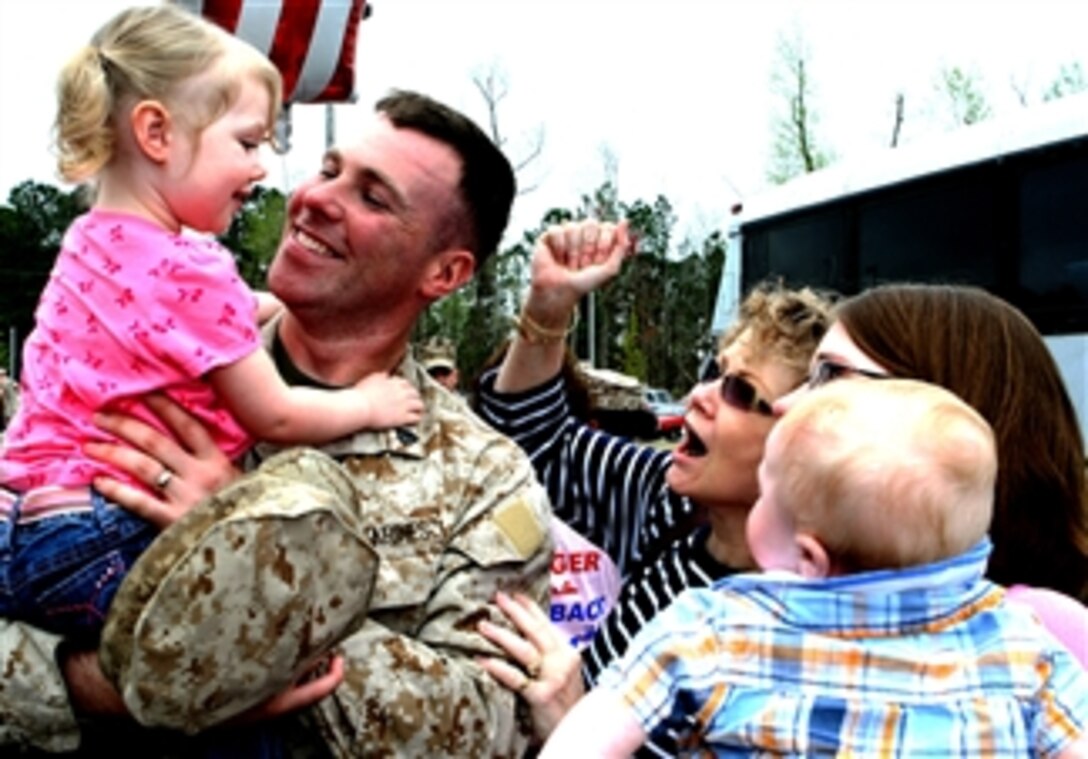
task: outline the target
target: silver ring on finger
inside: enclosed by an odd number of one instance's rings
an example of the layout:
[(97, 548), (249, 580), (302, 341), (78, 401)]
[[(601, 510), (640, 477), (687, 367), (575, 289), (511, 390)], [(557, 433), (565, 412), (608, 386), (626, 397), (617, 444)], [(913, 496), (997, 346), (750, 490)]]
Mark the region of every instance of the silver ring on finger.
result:
[(167, 468), (164, 468), (155, 479), (154, 486), (160, 492), (164, 491), (174, 477), (174, 472)]

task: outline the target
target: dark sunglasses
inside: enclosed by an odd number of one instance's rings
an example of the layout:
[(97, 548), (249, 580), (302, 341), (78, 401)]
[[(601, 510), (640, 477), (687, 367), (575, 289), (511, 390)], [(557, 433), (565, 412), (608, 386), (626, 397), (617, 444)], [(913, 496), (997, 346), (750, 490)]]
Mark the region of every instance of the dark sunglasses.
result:
[(721, 379), (720, 394), (723, 401), (732, 407), (745, 411), (749, 411), (768, 416), (773, 416), (772, 405), (761, 397), (756, 389), (749, 381), (738, 375), (726, 373), (723, 377), (720, 365), (716, 359), (710, 359), (702, 368), (699, 375), (699, 383), (713, 382)]
[(846, 365), (825, 359), (821, 359), (811, 370), (806, 381), (809, 387), (814, 389), (835, 380), (847, 377), (865, 377), (873, 379), (889, 379), (890, 375)]
[(738, 375), (728, 373), (721, 376), (720, 393), (722, 401), (733, 408), (766, 416), (773, 416), (774, 414), (771, 404), (760, 396), (758, 390), (746, 379)]

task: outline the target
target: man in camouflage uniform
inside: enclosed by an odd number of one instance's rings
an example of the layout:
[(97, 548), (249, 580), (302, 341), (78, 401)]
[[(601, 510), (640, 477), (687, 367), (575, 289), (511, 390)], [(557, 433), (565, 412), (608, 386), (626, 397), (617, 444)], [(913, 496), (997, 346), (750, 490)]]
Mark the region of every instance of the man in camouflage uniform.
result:
[[(479, 129), (464, 117), (422, 96), (400, 93), (378, 102), (378, 114), (356, 143), (326, 154), (320, 174), (297, 189), (289, 203), (285, 236), (269, 274), (269, 286), (287, 308), (266, 331), (275, 360), (289, 382), (344, 386), (373, 371), (392, 371), (410, 379), (421, 391), (426, 411), (417, 426), (390, 431), (364, 432), (323, 448), (351, 479), (364, 536), (380, 558), (367, 618), (360, 629), (343, 643), (344, 678), (331, 695), (308, 709), (259, 726), (285, 739), (293, 755), (380, 756), (518, 756), (526, 749), (530, 728), (518, 715), (516, 697), (494, 682), (474, 660), (496, 651), (476, 630), (481, 619), (503, 624), (504, 617), (492, 601), (497, 590), (522, 590), (545, 602), (552, 547), (547, 528), (551, 510), (521, 449), (468, 413), (463, 401), (437, 386), (409, 354), (408, 341), (415, 321), (426, 306), (464, 284), (500, 240), (515, 190), (509, 163)], [(80, 745), (81, 721), (120, 710), (117, 692), (106, 687), (94, 657), (70, 655), (55, 637), (22, 624), (0, 621), (0, 746), (66, 751)], [(186, 755), (184, 740), (151, 741), (151, 731), (138, 734), (156, 747), (140, 755)], [(163, 495), (189, 488), (176, 458), (169, 465), (178, 473)], [(163, 470), (128, 466), (151, 484)], [(168, 607), (127, 611), (134, 614), (175, 613)], [(152, 507), (130, 498), (135, 511), (149, 513)], [(118, 597), (139, 585), (135, 572)]]

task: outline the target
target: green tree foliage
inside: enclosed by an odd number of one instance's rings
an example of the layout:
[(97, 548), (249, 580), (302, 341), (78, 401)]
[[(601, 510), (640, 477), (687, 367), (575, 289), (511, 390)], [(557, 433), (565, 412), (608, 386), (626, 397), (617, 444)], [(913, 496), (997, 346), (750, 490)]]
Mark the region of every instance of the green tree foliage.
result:
[(975, 124), (990, 118), (994, 112), (984, 94), (980, 77), (957, 66), (941, 70), (937, 89), (943, 94), (950, 109), (953, 123), (958, 126), (965, 126)]
[(716, 346), (710, 329), (726, 254), (727, 241), (723, 233), (716, 230), (701, 241), (686, 240), (681, 243), (679, 259), (668, 262), (665, 275), (663, 299), (667, 309), (663, 339), (664, 349), (654, 375), (659, 381), (658, 385), (669, 389), (679, 398), (698, 380), (698, 368), (707, 356), (716, 353)]
[[(726, 240), (717, 231), (702, 241), (684, 240), (674, 246), (675, 215), (668, 199), (659, 195), (651, 204), (639, 199), (627, 204), (619, 200), (614, 185), (606, 182), (592, 196), (584, 197), (576, 218), (591, 216), (612, 220), (627, 219), (636, 242), (637, 254), (627, 262), (616, 279), (585, 300), (572, 344), (576, 353), (583, 358), (589, 357), (590, 323), (594, 326), (596, 366), (623, 370), (650, 385), (668, 388), (675, 394), (684, 395), (696, 379), (699, 363), (711, 348), (710, 325), (724, 258)], [(593, 320), (587, 313), (593, 308)]]
[(9, 335), (14, 331), (19, 344), (28, 335), (33, 325), (34, 309), (56, 257), (64, 232), (73, 219), (86, 208), (79, 188), (66, 193), (51, 185), (26, 180), (11, 190), (6, 204), (0, 207), (0, 280), (4, 285), (0, 290), (0, 358), (6, 368), (9, 364)]
[(622, 346), (622, 372), (635, 377), (646, 377), (648, 368), (646, 356), (643, 349), (637, 311), (634, 311), (629, 319), (623, 335)]
[(286, 197), (277, 189), (258, 186), (233, 220), (230, 228), (219, 240), (233, 253), (241, 276), (253, 288), (264, 289), (268, 267), (278, 247), (284, 227), (286, 210)]
[(1051, 101), (1074, 94), (1088, 91), (1088, 80), (1079, 62), (1075, 62), (1071, 64), (1063, 64), (1057, 77), (1045, 91), (1043, 97), (1043, 101)]

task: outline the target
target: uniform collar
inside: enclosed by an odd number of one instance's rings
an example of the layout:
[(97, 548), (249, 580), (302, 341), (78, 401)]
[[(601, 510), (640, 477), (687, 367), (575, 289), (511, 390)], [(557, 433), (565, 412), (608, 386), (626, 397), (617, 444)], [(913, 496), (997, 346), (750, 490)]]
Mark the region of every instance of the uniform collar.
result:
[[(362, 431), (322, 446), (322, 450), (332, 456), (356, 454), (372, 454), (389, 453), (419, 458), (423, 458), (422, 433), (422, 422), (388, 430)], [(262, 327), (262, 339), (272, 358), (277, 370), (286, 383), (291, 386), (303, 386), (329, 390), (337, 387), (315, 378), (301, 370), (290, 357), (280, 335), (279, 329), (282, 313), (270, 319)], [(393, 373), (404, 377), (414, 384), (421, 393), (426, 393), (421, 378), (423, 370), (408, 352)], [(266, 458), (272, 448), (269, 444), (262, 443), (258, 445), (261, 458)], [(431, 408), (424, 395), (425, 407)]]

